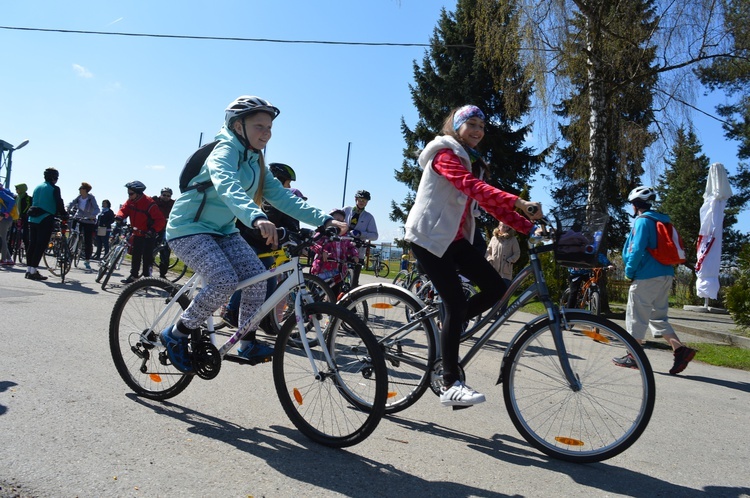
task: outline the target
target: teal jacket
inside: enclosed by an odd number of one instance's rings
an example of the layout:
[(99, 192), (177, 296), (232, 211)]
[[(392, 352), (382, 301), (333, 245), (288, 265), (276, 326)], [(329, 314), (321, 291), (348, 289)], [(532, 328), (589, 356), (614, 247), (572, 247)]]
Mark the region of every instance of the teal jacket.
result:
[[(662, 276), (674, 276), (674, 267), (660, 263), (653, 258), (647, 249), (655, 249), (657, 245), (656, 222), (647, 216), (641, 215), (635, 219), (632, 230), (626, 239), (622, 254), (625, 274), (628, 279), (647, 279)], [(669, 216), (655, 211), (647, 211), (648, 215), (666, 223), (671, 221)]]
[(38, 207), (42, 210), (41, 214), (34, 216), (29, 216), (28, 221), (37, 224), (49, 216), (56, 215), (66, 217), (65, 210), (59, 187), (48, 182), (44, 182), (35, 188), (32, 198), (33, 198), (32, 207)]
[[(255, 220), (267, 217), (253, 199), (258, 187), (260, 169), (258, 153), (248, 149), (245, 161), (245, 148), (233, 133), (223, 126), (216, 138), (219, 142), (212, 151), (199, 173), (189, 184), (194, 184), (210, 180), (213, 185), (203, 192), (189, 190), (180, 195), (174, 204), (167, 223), (166, 236), (168, 240), (199, 234), (207, 234), (223, 236), (238, 232), (235, 223), (236, 218), (250, 228)], [(263, 187), (263, 198), (281, 211), (308, 224), (315, 226), (323, 225), (331, 217), (321, 210), (313, 207), (287, 189), (267, 170)], [(196, 216), (205, 196), (205, 204), (197, 220)]]

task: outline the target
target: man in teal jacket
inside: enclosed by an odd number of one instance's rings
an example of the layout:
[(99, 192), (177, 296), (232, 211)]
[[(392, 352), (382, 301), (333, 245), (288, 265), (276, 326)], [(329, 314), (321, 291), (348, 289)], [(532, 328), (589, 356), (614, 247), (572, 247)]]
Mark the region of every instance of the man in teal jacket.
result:
[[(655, 336), (663, 336), (674, 350), (674, 364), (668, 373), (675, 375), (683, 371), (696, 354), (696, 350), (684, 346), (679, 340), (674, 330), (668, 321), (668, 301), (674, 276), (674, 268), (669, 265), (664, 265), (652, 257), (648, 250), (657, 248), (656, 219), (663, 222), (670, 222), (670, 216), (651, 210), (651, 205), (656, 199), (655, 191), (649, 187), (639, 186), (630, 192), (628, 199), (632, 206), (635, 219), (632, 230), (626, 239), (622, 254), (626, 278), (631, 279), (626, 312), (626, 329), (641, 345), (644, 341), (646, 331), (649, 327)], [(612, 359), (616, 365), (628, 368), (637, 368), (634, 358), (629, 355)]]
[(60, 188), (56, 185), (60, 173), (54, 168), (47, 168), (44, 172), (44, 178), (45, 182), (36, 187), (33, 193), (33, 202), (28, 212), (29, 216), (28, 220), (30, 229), (30, 244), (27, 253), (27, 269), (25, 277), (32, 280), (44, 280), (48, 278), (40, 274), (37, 269), (49, 241), (53, 228), (55, 215), (67, 218), (65, 206), (61, 197)]

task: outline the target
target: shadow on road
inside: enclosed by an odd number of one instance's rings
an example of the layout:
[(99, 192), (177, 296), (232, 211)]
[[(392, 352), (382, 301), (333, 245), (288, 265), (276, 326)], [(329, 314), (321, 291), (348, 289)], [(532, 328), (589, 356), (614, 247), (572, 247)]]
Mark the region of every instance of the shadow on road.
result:
[(602, 462), (590, 464), (578, 464), (552, 459), (531, 448), (525, 440), (504, 434), (496, 434), (490, 439), (479, 438), (471, 434), (440, 426), (434, 423), (391, 417), (391, 421), (409, 429), (441, 437), (465, 442), (467, 447), (518, 466), (538, 466), (547, 470), (567, 475), (577, 483), (592, 488), (600, 489), (607, 494), (614, 494), (626, 496), (678, 496), (682, 498), (703, 497), (743, 497), (750, 494), (750, 487), (709, 486), (702, 490), (697, 490), (652, 477), (646, 474), (635, 472)]
[[(130, 394), (125, 395), (133, 401), (161, 415), (166, 415), (189, 425), (188, 432), (231, 445), (241, 451), (263, 459), (272, 467), (289, 478), (316, 486), (346, 496), (368, 498), (375, 496), (389, 496), (397, 489), (400, 496), (447, 496), (456, 497), (467, 496), (500, 497), (519, 496), (488, 491), (483, 489), (438, 479), (443, 468), (435, 468), (435, 480), (429, 481), (406, 473), (388, 464), (381, 463), (342, 449), (333, 449), (314, 443), (292, 428), (284, 426), (273, 426), (266, 428), (244, 428), (220, 418), (201, 413), (170, 402), (156, 402)], [(450, 471), (445, 476), (450, 478)]]

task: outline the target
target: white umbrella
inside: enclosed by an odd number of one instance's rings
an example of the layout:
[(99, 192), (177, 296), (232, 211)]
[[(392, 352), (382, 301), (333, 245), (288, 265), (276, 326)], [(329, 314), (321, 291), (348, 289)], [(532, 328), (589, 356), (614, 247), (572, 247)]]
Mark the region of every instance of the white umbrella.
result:
[(728, 198), (732, 195), (732, 191), (725, 168), (721, 163), (713, 163), (710, 168), (704, 196), (704, 202), (700, 210), (701, 225), (697, 243), (696, 283), (697, 295), (706, 299), (706, 307), (709, 299), (717, 299), (719, 287), (719, 272), (721, 260), (721, 251), (724, 211)]

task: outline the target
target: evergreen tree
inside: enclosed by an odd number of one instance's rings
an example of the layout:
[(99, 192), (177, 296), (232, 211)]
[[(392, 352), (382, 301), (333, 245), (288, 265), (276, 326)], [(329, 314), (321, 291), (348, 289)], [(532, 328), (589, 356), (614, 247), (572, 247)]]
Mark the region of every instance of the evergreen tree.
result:
[(665, 161), (667, 166), (663, 174), (659, 178), (656, 188), (658, 195), (658, 210), (669, 215), (684, 241), (686, 250), (686, 265), (693, 270), (696, 262), (696, 252), (695, 248), (700, 227), (700, 209), (704, 201), (703, 197), (711, 161), (702, 152), (702, 146), (693, 130), (687, 130), (680, 128), (677, 133), (674, 146), (670, 152), (670, 156)]
[[(421, 118), (412, 129), (402, 120), (401, 126), (406, 145), (401, 169), (395, 172), (396, 179), (408, 186), (411, 191), (401, 203), (392, 202), (391, 220), (404, 223), (412, 206), (421, 175), (417, 160), (419, 153), (438, 133), (446, 116), (453, 108), (467, 104), (473, 104), (481, 108), (487, 117), (485, 137), (477, 148), (490, 165), (488, 183), (509, 192), (518, 193), (539, 168), (544, 158), (525, 145), (525, 138), (530, 132), (530, 126), (521, 126), (521, 119), (529, 110), (533, 83), (523, 78), (523, 69), (517, 52), (506, 53), (502, 60), (482, 58), (475, 49), (477, 26), (493, 26), (510, 37), (518, 35), (511, 31), (513, 11), (509, 2), (497, 2), (493, 8), (477, 11), (477, 0), (459, 0), (454, 14), (443, 10), (431, 40), (431, 47), (419, 65), (414, 61), (414, 84), (410, 86), (413, 102)], [(486, 214), (480, 223), (486, 235), (495, 222)]]

